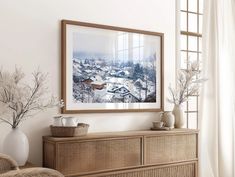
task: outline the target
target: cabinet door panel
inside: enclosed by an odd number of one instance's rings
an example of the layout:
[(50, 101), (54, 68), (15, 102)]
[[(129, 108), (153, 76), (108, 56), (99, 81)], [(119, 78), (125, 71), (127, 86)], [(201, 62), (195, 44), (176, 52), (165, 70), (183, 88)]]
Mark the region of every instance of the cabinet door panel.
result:
[(126, 167), (141, 165), (141, 156), (142, 158), (141, 151), (142, 151), (141, 147), (141, 140), (140, 136), (135, 138), (116, 139), (104, 140), (92, 140), (92, 141), (60, 143), (58, 146), (57, 157), (57, 170), (61, 171), (62, 173), (67, 175), (70, 174), (77, 174), (96, 171)]
[(172, 162), (176, 161), (180, 161), (191, 160), (197, 158), (197, 135), (195, 134), (188, 134), (186, 135), (181, 135), (161, 136), (154, 136), (146, 137), (145, 142), (146, 142), (145, 151), (145, 155), (146, 155), (145, 159), (145, 163), (148, 164), (154, 164)]

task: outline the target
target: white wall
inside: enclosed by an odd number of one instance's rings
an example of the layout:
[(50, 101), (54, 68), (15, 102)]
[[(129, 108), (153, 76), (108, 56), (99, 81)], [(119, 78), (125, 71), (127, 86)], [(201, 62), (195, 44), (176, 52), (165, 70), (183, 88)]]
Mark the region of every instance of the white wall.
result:
[[(48, 84), (54, 94), (60, 96), (60, 20), (65, 19), (110, 25), (165, 33), (165, 45), (164, 49), (165, 61), (165, 93), (168, 92), (167, 88), (170, 83), (174, 83), (175, 63), (175, 1), (171, 0), (77, 0), (0, 0), (0, 66), (5, 70), (12, 71), (16, 65), (22, 68), (25, 73), (29, 74), (40, 65), (41, 70), (50, 74), (49, 80)], [(158, 119), (158, 113), (133, 113), (81, 114), (74, 115), (82, 122), (86, 122), (90, 124), (90, 132), (109, 131), (136, 130), (147, 129), (151, 126), (151, 122)], [(30, 143), (30, 153), (29, 160), (34, 163), (41, 164), (42, 151), (41, 136), (49, 134), (49, 126), (52, 122), (52, 116), (58, 114), (58, 109), (53, 109), (42, 113), (32, 118), (25, 121), (21, 128), (28, 136)], [(2, 123), (0, 126), (0, 152), (3, 139), (11, 129)], [(165, 101), (165, 110), (171, 110), (172, 106)]]

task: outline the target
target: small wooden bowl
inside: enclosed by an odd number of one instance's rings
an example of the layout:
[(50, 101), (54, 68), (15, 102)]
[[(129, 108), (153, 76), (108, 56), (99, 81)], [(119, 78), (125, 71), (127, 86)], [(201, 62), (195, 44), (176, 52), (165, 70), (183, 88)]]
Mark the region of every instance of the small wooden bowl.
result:
[(55, 126), (51, 125), (50, 127), (51, 131), (53, 137), (72, 137), (83, 136), (87, 135), (89, 126), (88, 124), (80, 123), (76, 126), (78, 127), (73, 127), (59, 126)]

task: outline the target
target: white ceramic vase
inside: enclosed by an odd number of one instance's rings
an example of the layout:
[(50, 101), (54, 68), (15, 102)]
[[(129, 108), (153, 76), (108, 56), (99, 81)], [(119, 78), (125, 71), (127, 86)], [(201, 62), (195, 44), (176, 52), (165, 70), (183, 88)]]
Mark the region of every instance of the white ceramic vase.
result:
[(5, 138), (3, 144), (3, 152), (11, 157), (17, 162), (19, 166), (24, 166), (28, 158), (29, 150), (29, 145), (27, 136), (20, 130), (17, 128), (15, 128), (10, 131)]
[(183, 110), (183, 106), (181, 105), (174, 105), (174, 108), (172, 112), (174, 114), (175, 118), (175, 128), (183, 128), (185, 123), (185, 119)]
[(161, 120), (166, 124), (164, 126), (168, 127), (172, 129), (174, 128), (175, 121), (175, 117), (172, 113), (171, 111), (166, 111), (162, 113), (161, 118)]

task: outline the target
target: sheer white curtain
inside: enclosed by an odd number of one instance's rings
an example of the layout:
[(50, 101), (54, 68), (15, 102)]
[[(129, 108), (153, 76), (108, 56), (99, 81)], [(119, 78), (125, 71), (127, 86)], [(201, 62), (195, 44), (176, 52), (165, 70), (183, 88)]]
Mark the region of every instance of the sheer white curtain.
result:
[(200, 177), (235, 177), (235, 51), (235, 27), (234, 29), (235, 23), (235, 0), (205, 0), (204, 5), (203, 39), (202, 44), (203, 52), (202, 56), (203, 64), (203, 72), (208, 81), (204, 84), (201, 95), (200, 116), (201, 120), (200, 121), (200, 149), (199, 153), (200, 161), (199, 165), (200, 169)]

